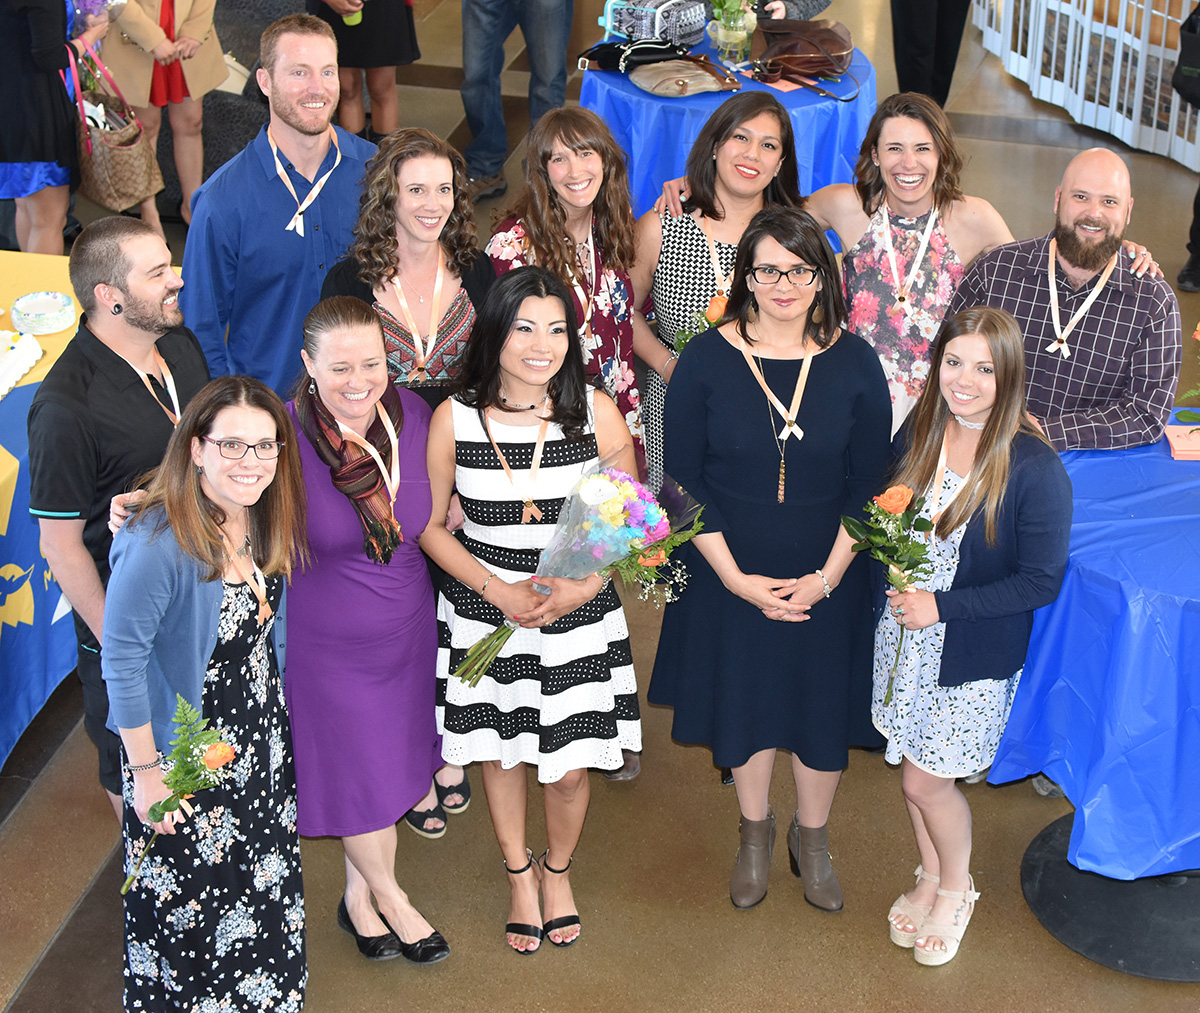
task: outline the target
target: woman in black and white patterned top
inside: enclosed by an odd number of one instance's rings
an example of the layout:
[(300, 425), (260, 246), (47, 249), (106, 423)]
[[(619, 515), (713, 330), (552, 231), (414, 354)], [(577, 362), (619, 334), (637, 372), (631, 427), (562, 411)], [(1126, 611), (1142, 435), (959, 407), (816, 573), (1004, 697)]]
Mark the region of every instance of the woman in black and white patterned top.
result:
[[(587, 385), (570, 293), (557, 276), (540, 267), (519, 267), (504, 275), (491, 289), (457, 376), (458, 393), (435, 410), (430, 429), (428, 460), (433, 507), (420, 546), (449, 574), (439, 597), (438, 718), (446, 761), (459, 764), (480, 761), (492, 821), (510, 878), (511, 904), (506, 940), (517, 953), (535, 952), (544, 936), (555, 946), (568, 946), (578, 937), (580, 922), (567, 876), (589, 801), (588, 768), (615, 769), (623, 764), (622, 749), (641, 749), (639, 711), (626, 622), (616, 591), (596, 574), (584, 579), (537, 578), (548, 594), (535, 590), (531, 579), (565, 500), (585, 471), (603, 457), (631, 474), (636, 467), (630, 432), (613, 400)], [(506, 620), (516, 624), (514, 633), (479, 683), (473, 687), (449, 675), (462, 663), (468, 649)], [(526, 844), (526, 765), (533, 765), (544, 788), (547, 850), (538, 866)], [(444, 528), (452, 489), (459, 494), (466, 522), (461, 543)], [(539, 882), (544, 900), (545, 923), (538, 909)]]
[(662, 481), (662, 423), (665, 392), (677, 355), (675, 337), (681, 330), (693, 334), (710, 328), (723, 314), (738, 243), (751, 217), (768, 205), (800, 206), (793, 134), (788, 112), (766, 91), (748, 91), (729, 98), (710, 117), (692, 147), (687, 160), (688, 197), (681, 218), (650, 210), (636, 225), (636, 262), (630, 274), (634, 289), (634, 306), (641, 310), (651, 294), (658, 329), (656, 336), (640, 311), (634, 316), (634, 351), (650, 367), (642, 408), (650, 486), (656, 492)]

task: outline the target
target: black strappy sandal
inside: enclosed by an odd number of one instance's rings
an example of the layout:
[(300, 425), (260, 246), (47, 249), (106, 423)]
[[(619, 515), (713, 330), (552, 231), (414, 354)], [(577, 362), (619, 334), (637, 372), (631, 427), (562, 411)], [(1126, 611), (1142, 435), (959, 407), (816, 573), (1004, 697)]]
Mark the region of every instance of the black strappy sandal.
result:
[[(578, 940), (580, 933), (565, 941), (556, 941), (549, 935), (553, 931), (557, 931), (576, 926), (581, 926), (581, 920), (578, 914), (573, 914), (552, 919), (544, 923), (543, 930), (546, 939), (553, 945), (560, 948), (566, 948), (572, 945)], [(555, 869), (549, 866), (547, 860), (549, 852), (547, 848), (539, 862), (542, 868), (547, 872), (557, 875), (564, 875), (568, 873), (573, 861), (573, 856), (569, 858), (567, 867), (560, 869)]]
[[(543, 928), (536, 925), (510, 922), (506, 924), (505, 930), (506, 934), (520, 935), (529, 937), (537, 940), (539, 944), (536, 948), (522, 950), (515, 947), (506, 938), (506, 944), (516, 953), (520, 955), (530, 955), (537, 952), (544, 937)], [(528, 863), (522, 868), (515, 870), (509, 869), (506, 860), (502, 860), (509, 875), (520, 875), (531, 871), (535, 863), (531, 849), (526, 848)]]

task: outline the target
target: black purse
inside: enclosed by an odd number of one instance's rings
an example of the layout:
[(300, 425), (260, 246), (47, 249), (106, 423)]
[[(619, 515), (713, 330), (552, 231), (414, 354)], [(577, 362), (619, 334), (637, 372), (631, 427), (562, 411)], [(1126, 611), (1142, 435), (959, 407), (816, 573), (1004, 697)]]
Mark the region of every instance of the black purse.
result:
[(1174, 90), (1187, 102), (1200, 109), (1200, 4), (1180, 23), (1180, 49), (1171, 83)]
[(690, 53), (687, 47), (656, 39), (608, 41), (597, 43), (579, 55), (577, 61), (579, 69), (615, 71), (625, 73), (638, 66), (686, 57)]

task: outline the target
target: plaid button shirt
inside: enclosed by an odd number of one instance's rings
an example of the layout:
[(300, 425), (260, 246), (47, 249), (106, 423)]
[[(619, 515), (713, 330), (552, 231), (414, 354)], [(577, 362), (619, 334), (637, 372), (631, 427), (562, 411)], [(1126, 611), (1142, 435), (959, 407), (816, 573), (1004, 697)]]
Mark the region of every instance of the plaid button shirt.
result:
[[(1132, 276), (1125, 252), (1098, 297), (1068, 336), (1070, 359), (1046, 348), (1056, 337), (1051, 316), (1046, 268), (1051, 234), (1040, 238), (1000, 246), (977, 260), (959, 284), (947, 315), (978, 304), (1001, 308), (1014, 315), (1023, 332), (1027, 373), (1027, 404), (1057, 450), (1125, 448), (1153, 442), (1161, 437), (1171, 409), (1182, 358), (1180, 310), (1172, 289), (1162, 278)], [(1055, 271), (1061, 324), (1065, 326), (1092, 291), (1093, 281), (1074, 290), (1057, 263)]]

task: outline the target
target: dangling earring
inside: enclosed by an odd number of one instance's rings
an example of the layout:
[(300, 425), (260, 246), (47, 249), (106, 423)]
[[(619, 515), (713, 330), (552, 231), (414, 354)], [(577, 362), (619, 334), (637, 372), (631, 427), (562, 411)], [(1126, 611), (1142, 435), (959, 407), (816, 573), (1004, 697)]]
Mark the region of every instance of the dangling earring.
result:
[(316, 391), (314, 379), (310, 375), (310, 380), (308, 386), (308, 393), (311, 395), (315, 395)]
[(823, 322), (824, 318), (823, 308), (819, 302), (814, 306), (811, 317), (812, 323), (819, 324)]
[(196, 469), (196, 473), (198, 479), (203, 473), (203, 467), (197, 464)]

